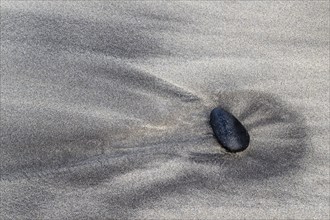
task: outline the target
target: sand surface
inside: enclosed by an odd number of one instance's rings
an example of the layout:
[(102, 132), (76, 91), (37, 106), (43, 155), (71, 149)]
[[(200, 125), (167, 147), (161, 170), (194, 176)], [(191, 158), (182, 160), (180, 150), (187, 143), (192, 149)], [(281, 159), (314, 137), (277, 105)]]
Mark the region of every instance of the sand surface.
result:
[[(328, 219), (330, 210), (329, 139), (329, 1), (265, 2), (134, 2), (128, 3), (112, 2), (11, 2), (1, 1), (1, 142), (0, 219), (105, 219), (109, 218), (142, 219)], [(234, 114), (247, 128), (251, 137), (250, 147), (241, 153), (231, 154), (224, 151), (214, 138), (209, 122), (210, 111), (219, 105)]]

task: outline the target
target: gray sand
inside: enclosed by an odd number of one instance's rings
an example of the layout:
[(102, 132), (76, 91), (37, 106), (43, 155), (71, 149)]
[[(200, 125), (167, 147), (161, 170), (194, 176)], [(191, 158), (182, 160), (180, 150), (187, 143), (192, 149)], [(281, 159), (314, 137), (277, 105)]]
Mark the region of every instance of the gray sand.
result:
[[(108, 218), (217, 219), (325, 219), (329, 218), (329, 49), (329, 2), (208, 2), (108, 3), (101, 1), (89, 3), (77, 2), (9, 2), (1, 1), (1, 144), (0, 219), (104, 219)], [(234, 114), (249, 130), (251, 141), (248, 150), (235, 154), (226, 153), (218, 144), (209, 125), (209, 113), (215, 106), (221, 106)]]

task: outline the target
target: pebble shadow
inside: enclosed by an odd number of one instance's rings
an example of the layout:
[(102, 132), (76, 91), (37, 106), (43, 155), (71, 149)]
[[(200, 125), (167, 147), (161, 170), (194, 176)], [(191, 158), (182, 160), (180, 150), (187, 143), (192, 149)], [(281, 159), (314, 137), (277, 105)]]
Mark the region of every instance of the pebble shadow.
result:
[(190, 160), (197, 163), (201, 163), (212, 164), (221, 166), (222, 172), (226, 178), (231, 178), (245, 180), (252, 179), (259, 180), (264, 179), (269, 177), (286, 175), (290, 171), (296, 171), (300, 169), (300, 162), (308, 152), (307, 146), (308, 134), (307, 126), (304, 118), (290, 106), (285, 103), (280, 99), (266, 93), (251, 91), (234, 92), (220, 93), (218, 102), (220, 107), (230, 112), (238, 118), (247, 129), (250, 134), (251, 139), (250, 146), (244, 151), (240, 153), (190, 153)]

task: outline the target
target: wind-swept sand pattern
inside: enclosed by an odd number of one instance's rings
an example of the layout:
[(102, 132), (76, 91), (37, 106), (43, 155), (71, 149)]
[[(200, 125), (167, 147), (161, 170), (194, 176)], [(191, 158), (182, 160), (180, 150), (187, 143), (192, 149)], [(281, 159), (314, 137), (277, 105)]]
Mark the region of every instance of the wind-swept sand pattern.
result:
[[(174, 2), (38, 2), (23, 2), (1, 1), (1, 122), (0, 219), (105, 219), (109, 218), (140, 219), (144, 218), (159, 219), (329, 219), (329, 213), (329, 30), (329, 2)], [(248, 130), (251, 138), (250, 146), (245, 151), (235, 154), (224, 151), (214, 138), (209, 122), (210, 111), (218, 105), (234, 114)]]

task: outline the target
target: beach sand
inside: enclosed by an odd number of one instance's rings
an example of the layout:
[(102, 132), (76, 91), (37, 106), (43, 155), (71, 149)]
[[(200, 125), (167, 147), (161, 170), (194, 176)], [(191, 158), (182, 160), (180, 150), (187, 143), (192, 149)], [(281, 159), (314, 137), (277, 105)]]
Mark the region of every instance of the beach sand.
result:
[[(125, 2), (25, 2), (1, 1), (1, 144), (0, 219), (7, 219), (207, 219), (330, 219), (329, 169), (329, 1), (267, 2)], [(250, 146), (244, 151), (234, 154), (226, 152), (215, 139), (209, 123), (209, 113), (217, 106), (223, 107), (237, 117), (248, 130), (251, 138)]]

